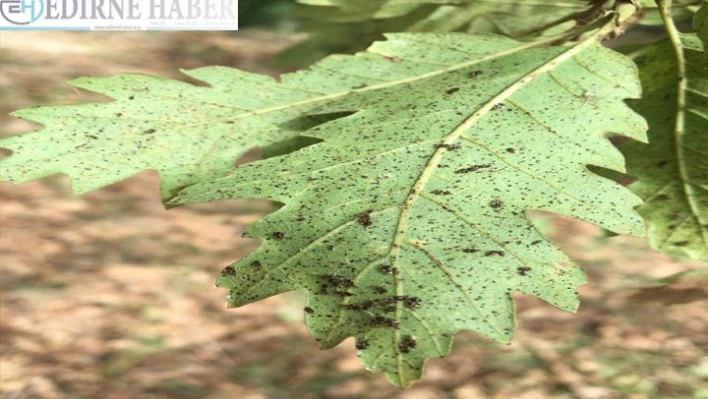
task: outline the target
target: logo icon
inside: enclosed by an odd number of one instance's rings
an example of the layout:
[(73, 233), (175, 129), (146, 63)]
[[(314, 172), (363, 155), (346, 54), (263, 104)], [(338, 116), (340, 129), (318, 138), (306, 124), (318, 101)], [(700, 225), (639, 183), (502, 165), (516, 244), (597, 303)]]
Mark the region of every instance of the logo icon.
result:
[(44, 0), (0, 0), (0, 13), (5, 20), (15, 25), (28, 25), (38, 20), (43, 15), (45, 6)]

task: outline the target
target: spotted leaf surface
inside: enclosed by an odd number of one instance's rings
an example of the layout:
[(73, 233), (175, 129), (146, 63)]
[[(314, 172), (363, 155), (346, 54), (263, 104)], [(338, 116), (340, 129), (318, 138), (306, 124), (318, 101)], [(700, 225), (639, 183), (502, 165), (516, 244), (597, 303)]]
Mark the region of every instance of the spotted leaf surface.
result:
[(529, 210), (542, 210), (584, 219), (618, 233), (642, 234), (644, 224), (632, 208), (641, 201), (622, 186), (588, 171), (587, 164), (624, 171), (624, 159), (605, 137), (609, 131), (644, 141), (645, 121), (629, 109), (622, 100), (639, 96), (640, 88), (632, 62), (591, 39), (570, 47), (537, 48), (494, 35), (439, 34), (395, 34), (359, 55), (325, 60), (335, 80), (356, 76), (383, 82), (348, 94), (316, 110), (321, 113), (356, 112), (309, 130), (306, 135), (323, 141), (292, 153), (239, 167), (231, 176), (187, 188), (174, 199), (174, 204), (241, 198), (268, 198), (285, 204), (281, 209), (250, 226), (246, 235), (264, 240), (258, 251), (224, 270), (217, 284), (228, 289), (230, 306), (240, 306), (286, 291), (304, 289), (308, 294), (305, 323), (324, 349), (333, 347), (349, 336), (356, 336), (359, 355), (367, 369), (386, 372), (393, 383), (404, 387), (420, 377), (426, 358), (447, 355), (455, 332), (467, 328), (503, 343), (511, 339), (514, 327), (513, 292), (535, 295), (562, 309), (572, 312), (578, 306), (577, 287), (585, 282), (583, 271), (536, 230), (526, 215)]
[(708, 260), (708, 71), (702, 44), (695, 35), (686, 34), (681, 37), (682, 45), (679, 50), (684, 54), (686, 70), (686, 87), (679, 85), (679, 72), (675, 50), (668, 40), (655, 45), (648, 51), (636, 59), (645, 93), (641, 100), (632, 103), (632, 107), (639, 113), (645, 116), (649, 124), (650, 145), (627, 143), (622, 148), (627, 157), (629, 173), (639, 180), (628, 187), (645, 200), (645, 204), (638, 209), (648, 222), (648, 235), (653, 248), (675, 255), (695, 259)]
[(165, 199), (171, 198), (179, 189), (194, 183), (223, 176), (233, 169), (238, 158), (246, 151), (257, 146), (263, 147), (295, 137), (301, 127), (283, 123), (319, 105), (331, 92), (347, 90), (345, 81), (334, 85), (296, 87), (277, 83), (273, 78), (223, 67), (208, 67), (184, 72), (190, 76), (212, 86), (206, 87), (140, 74), (123, 74), (106, 78), (81, 78), (70, 83), (74, 86), (106, 95), (116, 100), (111, 102), (34, 108), (14, 112), (15, 116), (42, 124), (44, 128), (39, 131), (17, 135), (0, 141), (0, 147), (12, 150), (15, 154), (0, 161), (0, 180), (22, 183), (57, 173), (70, 175), (74, 192), (81, 194), (116, 182), (148, 169), (159, 170), (161, 177), (161, 190)]

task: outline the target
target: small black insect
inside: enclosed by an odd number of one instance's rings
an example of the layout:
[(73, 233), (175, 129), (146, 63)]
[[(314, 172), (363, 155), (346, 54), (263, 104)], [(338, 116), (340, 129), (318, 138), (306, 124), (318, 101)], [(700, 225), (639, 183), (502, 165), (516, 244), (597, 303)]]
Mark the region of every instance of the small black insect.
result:
[(500, 110), (505, 108), (505, 104), (501, 103), (496, 103), (492, 108), (492, 110)]
[(511, 153), (512, 153), (512, 154), (516, 152), (516, 150), (515, 149), (510, 147), (511, 148), (507, 148), (506, 151), (506, 152)]
[(450, 95), (455, 93), (459, 91), (460, 89), (458, 87), (454, 87), (449, 89), (446, 91), (446, 94)]
[(435, 146), (438, 148), (445, 148), (452, 151), (458, 150), (463, 147), (459, 144), (455, 143), (456, 144), (439, 144)]
[(491, 256), (495, 255), (502, 256), (502, 257), (506, 255), (505, 254), (503, 251), (495, 250), (491, 250), (493, 251), (489, 251), (485, 252), (485, 256)]
[(385, 294), (387, 291), (385, 287), (381, 286), (378, 286), (374, 288), (374, 292), (375, 292), (379, 294)]
[(478, 76), (482, 74), (483, 72), (479, 70), (474, 70), (476, 71), (469, 72), (467, 75), (468, 77), (473, 78)]
[(232, 266), (228, 266), (223, 269), (222, 274), (232, 276), (236, 275), (236, 269)]
[(400, 323), (394, 319), (388, 318), (381, 316), (376, 316), (372, 318), (371, 322), (372, 326), (378, 327), (379, 326), (390, 327), (395, 329), (399, 329), (400, 327)]
[(436, 189), (431, 192), (436, 195), (451, 195), (451, 192), (447, 190)]
[(468, 253), (474, 253), (479, 252), (479, 249), (472, 247), (468, 248), (463, 249), (463, 252)]
[(416, 339), (412, 336), (408, 335), (404, 337), (403, 338), (401, 342), (400, 341), (399, 348), (400, 352), (404, 353), (408, 353), (417, 346), (417, 344)]
[(479, 165), (473, 165), (469, 167), (456, 170), (455, 173), (458, 174), (474, 172), (481, 169), (491, 167), (491, 164), (483, 164)]
[(410, 309), (418, 309), (420, 306), (422, 302), (420, 298), (417, 297), (407, 296), (403, 298), (403, 302), (406, 307)]
[(363, 350), (367, 349), (370, 345), (367, 339), (357, 338), (356, 341), (355, 346), (357, 350)]
[(254, 261), (249, 265), (255, 268), (259, 268), (263, 265), (258, 261)]
[(273, 232), (271, 236), (275, 239), (276, 239), (280, 240), (285, 238), (286, 237), (285, 233), (281, 232)]
[(357, 219), (358, 223), (363, 226), (366, 227), (371, 226), (373, 223), (371, 218), (370, 211), (368, 212), (362, 213)]
[(393, 267), (389, 265), (383, 265), (379, 268), (383, 273), (388, 274), (394, 274), (392, 275), (398, 274), (398, 269)]
[(314, 314), (314, 309), (313, 309), (310, 307), (306, 307), (303, 309), (306, 313), (310, 314)]
[(526, 276), (532, 269), (529, 267), (518, 267), (517, 270), (519, 275), (524, 276)]
[(534, 241), (530, 244), (532, 245), (536, 245), (541, 243), (543, 241), (541, 240), (538, 240)]
[(495, 209), (499, 209), (503, 207), (503, 203), (502, 201), (498, 199), (495, 199), (491, 201), (489, 205), (493, 208)]
[(355, 285), (353, 280), (347, 277), (337, 275), (327, 274), (320, 276), (328, 283), (337, 287), (350, 288), (354, 287)]

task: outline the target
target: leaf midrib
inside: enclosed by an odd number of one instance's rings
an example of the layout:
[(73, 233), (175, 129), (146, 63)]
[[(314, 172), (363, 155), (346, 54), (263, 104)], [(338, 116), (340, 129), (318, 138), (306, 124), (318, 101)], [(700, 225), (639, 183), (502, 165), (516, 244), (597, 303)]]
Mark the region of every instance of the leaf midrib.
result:
[[(595, 43), (605, 33), (605, 29), (601, 29), (562, 53), (540, 67), (519, 79), (486, 103), (443, 139), (437, 149), (433, 154), (414, 185), (402, 206), (399, 220), (390, 249), (389, 254), (393, 267), (402, 270), (399, 265), (400, 247), (404, 244), (411, 212), (415, 203), (438, 167), (449, 147), (456, 143), (459, 138), (489, 112), (497, 104), (502, 102), (533, 81), (544, 74), (551, 71), (568, 59), (573, 57)], [(396, 296), (404, 296), (402, 272), (393, 275), (396, 287)], [(400, 302), (396, 302), (396, 320), (401, 320), (404, 305)], [(401, 341), (401, 333), (397, 328), (394, 332), (394, 348), (398, 348)], [(400, 350), (396, 350), (397, 356), (397, 365), (400, 374), (403, 360)], [(489, 325), (496, 329), (493, 325)]]

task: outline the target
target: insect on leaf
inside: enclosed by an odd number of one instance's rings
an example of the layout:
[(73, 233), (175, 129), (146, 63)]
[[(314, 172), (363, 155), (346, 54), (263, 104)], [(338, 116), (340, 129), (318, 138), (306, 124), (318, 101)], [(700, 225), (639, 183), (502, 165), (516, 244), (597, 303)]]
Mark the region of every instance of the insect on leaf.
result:
[[(376, 83), (323, 105), (317, 112), (357, 112), (313, 128), (304, 134), (323, 141), (283, 156), (241, 166), (231, 176), (186, 188), (172, 202), (178, 204), (238, 198), (268, 198), (285, 204), (281, 209), (250, 226), (246, 235), (264, 240), (258, 251), (226, 268), (218, 280), (218, 286), (228, 288), (230, 306), (241, 306), (285, 291), (304, 289), (308, 294), (307, 326), (323, 348), (331, 348), (350, 336), (356, 337), (360, 358), (368, 369), (385, 372), (394, 384), (404, 387), (420, 377), (427, 358), (448, 355), (454, 333), (466, 328), (501, 342), (509, 342), (514, 331), (514, 309), (511, 295), (516, 292), (537, 296), (564, 310), (573, 311), (578, 307), (577, 287), (586, 281), (581, 269), (537, 231), (527, 216), (529, 210), (543, 210), (582, 219), (619, 233), (643, 234), (643, 222), (632, 208), (641, 202), (628, 189), (588, 171), (588, 164), (624, 171), (624, 159), (605, 137), (609, 131), (644, 141), (646, 125), (622, 100), (641, 94), (635, 68), (630, 60), (599, 45), (594, 37), (572, 46), (539, 48), (495, 35), (437, 34), (392, 34), (357, 56), (331, 57), (313, 66), (311, 73), (330, 85), (359, 76)], [(592, 87), (602, 94), (589, 103), (583, 95)], [(298, 86), (299, 75), (286, 75), (282, 82)]]

